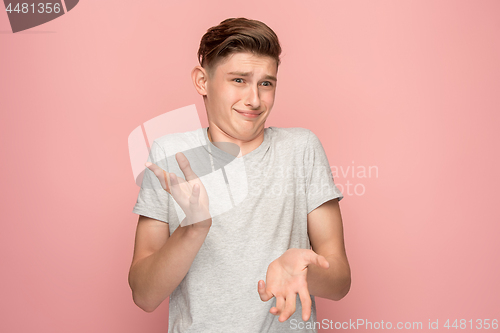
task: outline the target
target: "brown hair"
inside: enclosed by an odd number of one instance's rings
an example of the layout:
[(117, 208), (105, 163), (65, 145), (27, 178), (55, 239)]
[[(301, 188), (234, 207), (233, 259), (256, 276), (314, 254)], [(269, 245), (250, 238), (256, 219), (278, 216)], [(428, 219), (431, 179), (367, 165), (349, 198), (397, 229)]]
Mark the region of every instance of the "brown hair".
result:
[(209, 28), (202, 38), (198, 52), (198, 59), (201, 66), (208, 70), (209, 74), (214, 69), (216, 64), (230, 55), (237, 52), (250, 52), (262, 56), (268, 56), (274, 59), (279, 67), (280, 61), (281, 47), (277, 36), (274, 31), (262, 22), (256, 20), (252, 20), (240, 17), (241, 18), (229, 18), (221, 22), (219, 25)]

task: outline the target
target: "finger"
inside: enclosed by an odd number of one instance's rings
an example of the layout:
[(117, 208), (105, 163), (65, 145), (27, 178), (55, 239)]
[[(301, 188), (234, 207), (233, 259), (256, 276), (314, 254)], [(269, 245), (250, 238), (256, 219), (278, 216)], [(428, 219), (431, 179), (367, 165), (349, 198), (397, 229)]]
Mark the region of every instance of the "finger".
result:
[(194, 184), (193, 187), (192, 192), (192, 196), (191, 194), (189, 201), (190, 199), (190, 204), (194, 206), (198, 205), (199, 199), (200, 189), (199, 184)]
[(170, 177), (172, 194), (177, 203), (184, 202), (182, 203), (187, 204), (189, 203), (191, 199), (190, 198), (192, 194), (192, 186), (188, 183), (181, 177), (178, 176), (174, 173), (170, 173), (171, 177)]
[(325, 257), (321, 255), (318, 255), (316, 258), (316, 265), (324, 268), (327, 269), (329, 268), (329, 263)]
[(177, 176), (173, 173), (167, 173), (169, 177), (170, 183), (170, 187), (171, 193), (174, 197), (174, 199), (179, 195), (181, 190), (179, 186), (179, 181)]
[(287, 296), (285, 300), (285, 307), (279, 318), (279, 321), (282, 322), (286, 321), (296, 310), (296, 295), (297, 294), (293, 293)]
[(164, 169), (163, 171), (165, 187), (164, 189), (169, 193), (171, 193), (170, 188), (170, 181), (167, 173)]
[(311, 313), (312, 301), (309, 293), (307, 287), (299, 290), (299, 295), (301, 303), (302, 309), (302, 317), (303, 321), (305, 321), (309, 320)]
[(326, 269), (329, 268), (329, 263), (325, 257), (321, 255), (316, 254), (314, 251), (310, 250), (306, 256), (306, 258), (305, 258), (309, 265), (310, 263), (314, 264), (318, 266)]
[(185, 177), (186, 181), (190, 181), (198, 178), (191, 168), (190, 163), (183, 153), (180, 152), (175, 155), (178, 164)]
[(165, 175), (166, 171), (161, 168), (155, 164), (154, 164), (150, 162), (146, 162), (145, 165), (149, 170), (153, 172), (160, 182), (162, 188), (168, 192), (170, 192), (169, 189), (168, 182), (166, 181), (167, 177)]
[(276, 296), (276, 306), (272, 308), (271, 309), (272, 313), (276, 315), (280, 315), (284, 309), (285, 304), (285, 300), (283, 296)]
[(268, 292), (266, 288), (265, 282), (263, 280), (259, 280), (258, 285), (258, 290), (260, 297), (262, 301), (266, 302), (273, 297), (272, 293)]

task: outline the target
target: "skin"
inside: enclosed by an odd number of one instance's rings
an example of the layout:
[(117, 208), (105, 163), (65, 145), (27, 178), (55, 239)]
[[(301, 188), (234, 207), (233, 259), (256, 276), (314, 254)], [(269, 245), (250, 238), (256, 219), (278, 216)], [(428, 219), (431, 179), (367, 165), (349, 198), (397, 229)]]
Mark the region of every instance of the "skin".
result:
[[(212, 222), (208, 209), (208, 198), (203, 184), (192, 170), (187, 159), (181, 152), (175, 156), (186, 179), (166, 172), (154, 164), (146, 165), (159, 179), (164, 189), (170, 193), (186, 214), (186, 221), (169, 237), (168, 224), (141, 216), (139, 220), (133, 261), (129, 275), (129, 281), (136, 304), (150, 313), (175, 289), (187, 272), (207, 234)], [(337, 198), (323, 204), (307, 215), (308, 233), (312, 249), (289, 249), (269, 265), (265, 280), (258, 281), (257, 290), (263, 302), (276, 297), (276, 306), (270, 309), (270, 313), (279, 317), (280, 322), (287, 320), (296, 310), (295, 300), (298, 293), (302, 306), (302, 320), (309, 320), (311, 312), (311, 295), (336, 300), (343, 298), (349, 292), (351, 280), (350, 271), (344, 245), (342, 220)], [(277, 65), (273, 58), (247, 53), (235, 53), (220, 63), (209, 72), (201, 66), (196, 66), (191, 73), (195, 88), (203, 97), (207, 112), (209, 125), (208, 135), (212, 142), (230, 142), (239, 146), (243, 156), (263, 143), (265, 122), (273, 107), (276, 89)], [(247, 118), (236, 111), (257, 111), (261, 114), (255, 118)]]
[(305, 322), (310, 318), (311, 310), (311, 299), (307, 295), (313, 295), (333, 300), (340, 300), (349, 292), (351, 282), (350, 269), (344, 247), (342, 222), (338, 199), (333, 199), (323, 204), (307, 215), (308, 232), (312, 249), (289, 249), (281, 256), (270, 264), (266, 277), (266, 282), (259, 280), (257, 289), (262, 300), (267, 302), (272, 296), (276, 297), (276, 306), (270, 309), (271, 313), (278, 316), (281, 323), (286, 320), (295, 312), (296, 294), (298, 294), (302, 304), (302, 318)]
[[(192, 72), (192, 78), (195, 88), (199, 94), (203, 96), (209, 123), (208, 129), (209, 139), (213, 142), (230, 142), (239, 146), (243, 155), (254, 150), (263, 142), (265, 122), (271, 111), (274, 104), (277, 81), (277, 66), (275, 60), (269, 57), (257, 56), (250, 53), (234, 53), (220, 63), (209, 73), (204, 67), (196, 66)], [(235, 110), (262, 112), (257, 118), (246, 118)], [(239, 72), (248, 73), (244, 76), (232, 73)]]

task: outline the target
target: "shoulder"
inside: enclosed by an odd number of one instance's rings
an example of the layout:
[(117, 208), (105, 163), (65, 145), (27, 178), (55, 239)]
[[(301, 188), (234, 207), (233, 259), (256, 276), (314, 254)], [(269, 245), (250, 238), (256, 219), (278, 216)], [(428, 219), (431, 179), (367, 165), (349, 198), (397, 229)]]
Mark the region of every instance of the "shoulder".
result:
[(279, 140), (296, 141), (302, 141), (307, 140), (309, 136), (314, 133), (310, 130), (305, 128), (297, 127), (286, 128), (282, 127), (268, 127), (269, 131), (272, 133), (273, 137)]
[(164, 135), (155, 139), (153, 144), (156, 144), (164, 150), (167, 155), (174, 154), (180, 151), (185, 151), (191, 149), (196, 148), (202, 145), (207, 144), (202, 142), (203, 134), (203, 127), (195, 130), (186, 132), (178, 133), (172, 133)]
[(315, 144), (315, 142), (319, 140), (315, 134), (310, 130), (305, 128), (297, 127), (288, 128), (276, 127), (269, 127), (269, 130), (275, 142), (281, 142), (287, 145), (293, 145), (296, 147), (301, 147), (305, 148), (311, 145), (311, 143)]

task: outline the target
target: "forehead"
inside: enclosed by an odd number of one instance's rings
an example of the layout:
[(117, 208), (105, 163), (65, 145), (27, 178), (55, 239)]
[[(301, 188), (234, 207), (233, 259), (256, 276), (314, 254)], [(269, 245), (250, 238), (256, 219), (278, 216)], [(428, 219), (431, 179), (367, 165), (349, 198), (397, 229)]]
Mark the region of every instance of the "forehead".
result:
[(230, 55), (219, 64), (216, 69), (216, 73), (225, 74), (233, 72), (244, 72), (256, 75), (271, 75), (276, 76), (277, 72), (277, 66), (276, 62), (272, 57), (257, 55), (245, 52), (238, 52)]

